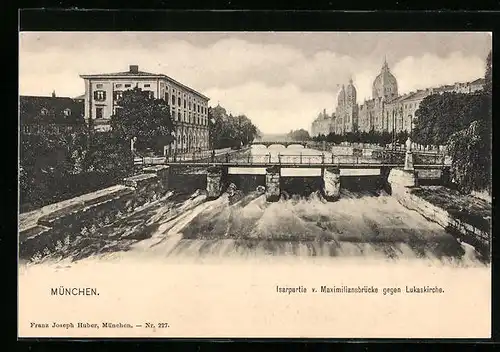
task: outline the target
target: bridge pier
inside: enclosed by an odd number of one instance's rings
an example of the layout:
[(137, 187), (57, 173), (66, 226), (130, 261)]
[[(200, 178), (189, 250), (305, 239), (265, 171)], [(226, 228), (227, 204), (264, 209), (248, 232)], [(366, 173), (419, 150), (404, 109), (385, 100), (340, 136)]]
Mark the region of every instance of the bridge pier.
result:
[(280, 167), (275, 165), (266, 169), (266, 192), (265, 190), (266, 197), (266, 201), (273, 202), (279, 200), (281, 194), (280, 185)]
[(161, 189), (160, 196), (161, 196), (165, 195), (168, 191), (169, 187), (169, 181), (170, 167), (166, 165), (155, 165), (157, 166), (152, 166), (143, 168), (143, 172), (147, 174), (149, 173), (156, 174), (160, 182), (161, 187), (159, 188)]
[(327, 201), (335, 201), (339, 199), (340, 195), (340, 169), (333, 167), (328, 167), (326, 168), (322, 168), (323, 186), (322, 192), (324, 196)]
[(207, 171), (207, 189), (206, 187), (207, 195), (207, 199), (212, 200), (217, 198), (221, 195), (222, 191), (222, 185), (223, 171), (221, 167), (209, 167)]
[(390, 172), (388, 178), (388, 182), (391, 187), (391, 193), (406, 193), (408, 187), (413, 187), (418, 186), (418, 179), (415, 170), (408, 170), (397, 168), (393, 168)]

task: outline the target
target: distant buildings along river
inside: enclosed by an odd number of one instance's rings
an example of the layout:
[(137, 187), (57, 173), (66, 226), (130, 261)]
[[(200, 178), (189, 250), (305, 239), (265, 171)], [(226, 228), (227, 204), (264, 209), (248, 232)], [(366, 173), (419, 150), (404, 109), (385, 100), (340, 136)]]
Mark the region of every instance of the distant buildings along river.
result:
[(369, 132), (369, 131), (398, 133), (402, 131), (411, 132), (414, 126), (415, 114), (422, 100), (427, 96), (434, 94), (441, 94), (445, 92), (472, 93), (483, 89), (484, 79), (480, 78), (471, 82), (459, 83), (432, 88), (421, 89), (400, 95), (398, 93), (398, 83), (396, 78), (390, 71), (389, 66), (385, 60), (381, 70), (374, 81), (372, 87), (372, 98), (364, 101), (361, 105), (357, 103), (357, 91), (351, 78), (347, 86), (343, 85), (337, 97), (337, 105), (334, 113), (328, 115), (324, 109), (312, 123), (311, 128), (312, 136), (327, 135), (332, 132), (336, 134), (341, 135), (351, 132)]

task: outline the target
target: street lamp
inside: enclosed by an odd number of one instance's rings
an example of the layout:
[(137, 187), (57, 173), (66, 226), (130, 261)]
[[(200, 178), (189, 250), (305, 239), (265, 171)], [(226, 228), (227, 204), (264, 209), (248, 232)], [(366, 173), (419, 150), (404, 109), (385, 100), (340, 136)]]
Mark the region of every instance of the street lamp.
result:
[[(213, 132), (213, 128), (215, 124), (216, 121), (212, 116), (209, 120), (209, 149), (214, 150)], [(211, 132), (213, 133), (210, 133)]]
[(130, 147), (132, 152), (136, 151), (135, 150), (135, 144), (137, 140), (137, 137), (133, 137), (131, 140), (131, 142)]

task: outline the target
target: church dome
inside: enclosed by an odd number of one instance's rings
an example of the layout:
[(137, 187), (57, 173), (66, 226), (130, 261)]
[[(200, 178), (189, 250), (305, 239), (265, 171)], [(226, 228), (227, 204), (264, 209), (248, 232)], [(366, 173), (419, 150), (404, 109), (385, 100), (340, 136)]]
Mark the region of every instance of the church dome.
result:
[(396, 97), (398, 96), (398, 92), (397, 81), (394, 75), (390, 71), (387, 62), (385, 61), (380, 73), (375, 79), (373, 83), (373, 89), (372, 94), (373, 98), (377, 98), (382, 97), (386, 99)]
[(356, 88), (354, 87), (352, 79), (350, 79), (349, 83), (347, 86), (345, 96), (346, 101), (351, 103), (354, 104), (356, 103), (357, 95)]

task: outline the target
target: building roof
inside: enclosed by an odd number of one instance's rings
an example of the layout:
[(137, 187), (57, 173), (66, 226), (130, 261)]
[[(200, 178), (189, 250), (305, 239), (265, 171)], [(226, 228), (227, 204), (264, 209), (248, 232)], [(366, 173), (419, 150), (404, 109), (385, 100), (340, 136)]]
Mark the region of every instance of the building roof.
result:
[(397, 80), (393, 74), (391, 73), (388, 65), (386, 60), (384, 60), (384, 63), (382, 67), (381, 71), (376, 77), (373, 83), (372, 87), (373, 91), (372, 95), (376, 96), (375, 92), (377, 91), (381, 92), (384, 97), (385, 95), (385, 86), (390, 85), (397, 88)]
[(166, 79), (197, 95), (207, 100), (207, 101), (211, 99), (196, 90), (187, 86), (164, 74), (159, 74), (142, 71), (139, 71), (136, 65), (134, 70), (133, 67), (134, 65), (131, 65), (130, 70), (121, 72), (110, 73), (92, 74), (88, 74), (80, 75), (81, 78), (86, 79), (99, 79), (122, 78), (137, 78), (144, 77), (151, 78)]
[(483, 84), (485, 83), (485, 79), (483, 78), (479, 78), (471, 82), (469, 83), (471, 84)]
[[(83, 123), (84, 109), (84, 103), (80, 100), (76, 100), (72, 98), (66, 97), (38, 96), (19, 96), (19, 114), (21, 123), (44, 123), (77, 124), (81, 122)], [(70, 113), (66, 116), (65, 112), (68, 108)]]

